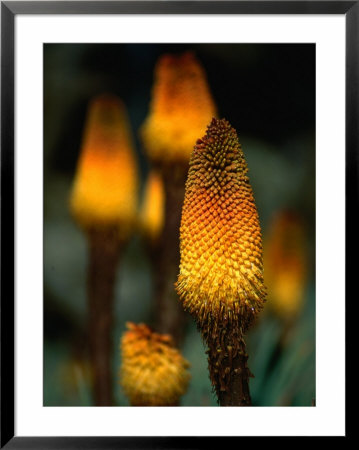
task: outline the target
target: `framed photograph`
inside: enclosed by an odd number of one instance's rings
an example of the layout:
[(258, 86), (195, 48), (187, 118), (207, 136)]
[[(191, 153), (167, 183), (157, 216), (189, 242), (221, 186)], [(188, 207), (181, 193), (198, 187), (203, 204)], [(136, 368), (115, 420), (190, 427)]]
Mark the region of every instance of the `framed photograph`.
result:
[(199, 448), (223, 438), (294, 436), (346, 436), (346, 297), (351, 288), (345, 269), (353, 255), (354, 223), (348, 215), (358, 200), (359, 4), (355, 1), (250, 1), (200, 1), (24, 2), (6, 1), (1, 4), (1, 448)]

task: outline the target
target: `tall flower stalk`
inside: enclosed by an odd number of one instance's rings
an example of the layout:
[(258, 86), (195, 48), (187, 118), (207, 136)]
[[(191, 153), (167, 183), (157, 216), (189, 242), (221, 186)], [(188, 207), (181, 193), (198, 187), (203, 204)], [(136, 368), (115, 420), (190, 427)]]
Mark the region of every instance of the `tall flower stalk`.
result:
[(265, 289), (263, 281), (262, 247), (260, 226), (251, 186), (249, 182), (247, 165), (236, 132), (226, 120), (213, 119), (208, 128), (205, 136), (198, 140), (192, 152), (187, 180), (180, 232), (180, 271), (176, 287), (185, 308), (194, 318), (208, 347), (208, 361), (211, 381), (221, 406), (246, 406), (251, 405), (249, 386), (250, 371), (247, 365), (247, 356), (244, 336), (263, 306), (265, 298)]
[(130, 235), (136, 218), (138, 180), (136, 163), (125, 108), (121, 101), (114, 96), (104, 95), (93, 100), (90, 104), (86, 122), (82, 146), (70, 200), (70, 207), (74, 218), (86, 235), (89, 251), (87, 281), (88, 313), (88, 337), (93, 375), (93, 392), (95, 404), (99, 406), (109, 406), (113, 404), (113, 374), (112, 361), (113, 353), (112, 336), (114, 292), (116, 271), (122, 248)]
[(190, 155), (196, 138), (204, 132), (208, 122), (216, 113), (215, 105), (211, 95), (204, 70), (199, 62), (192, 53), (185, 53), (181, 55), (163, 55), (156, 65), (150, 110), (141, 130), (141, 134), (144, 147), (152, 165), (161, 175), (164, 185), (165, 200), (164, 213), (164, 220), (161, 238), (158, 243), (158, 255), (155, 270), (155, 304), (154, 327), (158, 332), (171, 334), (177, 345), (181, 343), (185, 321), (185, 316), (173, 286), (176, 279), (179, 261), (179, 229), (181, 217), (181, 208), (184, 197), (185, 183)]

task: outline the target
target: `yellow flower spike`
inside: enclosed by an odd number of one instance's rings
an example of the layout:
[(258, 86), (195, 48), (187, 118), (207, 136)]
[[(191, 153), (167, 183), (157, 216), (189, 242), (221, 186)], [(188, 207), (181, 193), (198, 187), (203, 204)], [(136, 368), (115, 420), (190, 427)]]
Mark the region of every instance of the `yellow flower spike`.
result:
[(188, 370), (189, 364), (181, 355), (178, 350), (174, 348), (172, 339), (169, 335), (154, 333), (146, 324), (139, 324), (127, 323), (128, 330), (122, 335), (121, 344), (122, 364), (120, 370), (120, 383), (132, 406), (177, 406), (181, 396), (186, 392), (190, 378)]
[(163, 228), (164, 220), (164, 206), (165, 198), (163, 182), (161, 175), (156, 171), (152, 170), (150, 173), (146, 182), (143, 201), (141, 206), (140, 219), (140, 227), (144, 235), (152, 244), (157, 242)]
[(285, 320), (295, 318), (302, 308), (305, 296), (305, 292), (307, 277), (307, 246), (305, 229), (301, 220), (297, 215), (288, 211), (282, 211), (275, 216), (265, 243), (264, 262), (266, 276), (266, 280), (269, 290), (268, 300), (270, 308), (280, 317)]
[[(195, 317), (200, 326), (205, 325), (209, 314), (218, 320), (222, 320), (221, 311), (227, 316), (228, 311), (232, 311), (235, 317), (240, 317), (243, 323), (248, 323), (262, 309), (265, 295), (263, 280), (261, 232), (252, 191), (247, 174), (248, 169), (235, 131), (227, 121), (213, 119), (204, 138), (198, 140), (193, 152), (188, 175), (180, 232), (180, 241), (181, 261), (177, 287), (185, 306)], [(197, 314), (204, 303), (206, 306), (203, 315)], [(207, 286), (213, 287), (209, 293)]]
[(129, 124), (125, 107), (117, 97), (110, 95), (103, 95), (94, 99), (90, 104), (86, 122), (81, 152), (70, 200), (70, 205), (73, 215), (80, 226), (87, 230), (106, 228), (110, 226), (118, 227), (122, 236), (127, 237), (135, 221), (137, 203), (138, 177), (136, 159), (133, 150)]
[(216, 116), (216, 108), (209, 89), (204, 70), (193, 54), (189, 52), (182, 55), (164, 55), (159, 59), (155, 71), (155, 78), (149, 114), (142, 127), (141, 131), (143, 142), (149, 157), (155, 163), (163, 164), (180, 163), (188, 164), (194, 143), (198, 137), (204, 133), (207, 124), (213, 116)]
[[(184, 306), (194, 317), (209, 347), (209, 365), (212, 383), (216, 390), (221, 404), (249, 404), (250, 400), (249, 393), (243, 385), (237, 397), (233, 399), (231, 382), (241, 374), (248, 378), (250, 373), (246, 365), (243, 336), (257, 314), (262, 309), (265, 298), (263, 274), (261, 233), (257, 211), (247, 173), (247, 165), (236, 132), (226, 120), (213, 119), (208, 128), (205, 136), (197, 141), (190, 160), (180, 231), (180, 250), (181, 256), (180, 271), (176, 287)], [(243, 358), (234, 364), (234, 355), (243, 354)], [(218, 358), (218, 349), (222, 356)], [(223, 391), (228, 395), (223, 398)], [(227, 346), (231, 348), (230, 355)]]

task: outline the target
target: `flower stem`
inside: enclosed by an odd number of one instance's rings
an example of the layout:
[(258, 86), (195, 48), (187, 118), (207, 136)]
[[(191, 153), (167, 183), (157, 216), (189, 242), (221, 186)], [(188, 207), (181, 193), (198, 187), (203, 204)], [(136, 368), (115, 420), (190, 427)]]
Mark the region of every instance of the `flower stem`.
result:
[(162, 171), (165, 193), (165, 216), (163, 230), (159, 245), (157, 257), (155, 259), (155, 285), (154, 328), (159, 333), (170, 334), (173, 338), (176, 345), (180, 346), (184, 336), (184, 329), (187, 318), (187, 314), (183, 309), (178, 299), (178, 295), (175, 290), (174, 285), (177, 277), (180, 258), (179, 247), (179, 231), (181, 219), (181, 213), (185, 190), (185, 183), (187, 171), (175, 166), (171, 169), (167, 168)]
[(113, 405), (113, 375), (112, 367), (113, 345), (112, 341), (113, 319), (114, 288), (117, 265), (120, 253), (120, 244), (118, 236), (118, 229), (114, 227), (103, 230), (91, 231), (88, 235), (89, 248), (88, 285), (88, 331), (90, 350), (90, 357), (93, 375), (93, 390), (94, 402), (96, 406), (109, 406)]
[(224, 327), (220, 330), (212, 333), (204, 337), (208, 345), (208, 360), (211, 382), (215, 389), (220, 406), (252, 406), (249, 388), (249, 378), (253, 377), (247, 365), (248, 356), (246, 352), (246, 346), (242, 332), (235, 329)]

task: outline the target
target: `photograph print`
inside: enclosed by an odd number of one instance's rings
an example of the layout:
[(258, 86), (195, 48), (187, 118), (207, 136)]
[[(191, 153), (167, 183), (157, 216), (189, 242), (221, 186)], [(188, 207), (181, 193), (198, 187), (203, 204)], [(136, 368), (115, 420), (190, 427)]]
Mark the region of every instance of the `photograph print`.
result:
[(44, 76), (44, 353), (43, 406), (206, 406), (315, 406), (315, 44), (43, 44)]

